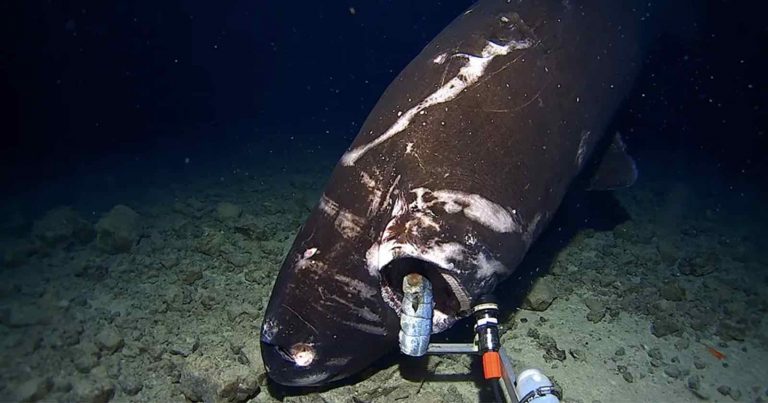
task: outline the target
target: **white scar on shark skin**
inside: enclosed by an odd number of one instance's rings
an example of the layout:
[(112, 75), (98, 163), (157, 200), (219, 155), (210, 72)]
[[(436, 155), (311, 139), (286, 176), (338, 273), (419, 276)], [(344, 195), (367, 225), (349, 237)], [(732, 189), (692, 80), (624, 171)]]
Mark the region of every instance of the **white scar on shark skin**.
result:
[(344, 238), (351, 239), (357, 237), (362, 230), (362, 227), (365, 223), (365, 219), (354, 214), (347, 210), (342, 208), (334, 201), (330, 199), (327, 195), (323, 194), (319, 203), (319, 209), (329, 217), (336, 217), (334, 221), (334, 225), (337, 230)]
[(590, 137), (591, 131), (587, 130), (582, 130), (580, 140), (576, 157), (576, 162), (578, 167), (581, 167), (585, 157), (587, 148), (589, 141), (588, 141)]
[(477, 277), (482, 278), (487, 278), (494, 274), (502, 274), (507, 272), (507, 268), (502, 263), (497, 260), (492, 258), (481, 252), (475, 257), (474, 262), (478, 269), (477, 273)]
[[(517, 232), (522, 232), (520, 220), (516, 215), (516, 211), (509, 212), (503, 207), (479, 195), (452, 190), (438, 190), (434, 191), (424, 188), (416, 188), (411, 191), (416, 194), (416, 199), (411, 206), (420, 210), (425, 210), (437, 203), (441, 203), (444, 210), (450, 214), (462, 212), (467, 218), (480, 224), (496, 232), (504, 233)], [(435, 199), (427, 202), (424, 198), (425, 194), (431, 196)]]
[(383, 336), (387, 334), (387, 329), (383, 328), (383, 327), (366, 324), (358, 322), (349, 321), (345, 321), (341, 320), (340, 322), (366, 333), (374, 334)]
[(335, 295), (330, 295), (327, 300), (325, 299), (320, 301), (320, 305), (329, 305), (331, 309), (330, 313), (332, 317), (333, 309), (343, 306), (343, 310), (349, 311), (355, 313), (358, 317), (373, 323), (377, 323), (381, 321), (381, 317), (366, 306), (361, 306), (357, 302), (353, 303)]
[(319, 206), (320, 210), (324, 212), (327, 216), (334, 216), (338, 213), (339, 209), (339, 205), (334, 201), (330, 199), (327, 195), (323, 194), (320, 199)]
[(348, 277), (343, 275), (337, 274), (334, 279), (344, 284), (348, 290), (351, 290), (366, 298), (369, 298), (377, 294), (377, 290), (374, 288), (359, 280)]
[(369, 190), (372, 190), (376, 188), (376, 183), (374, 179), (369, 176), (366, 172), (362, 172), (360, 173), (361, 181)]
[(334, 223), (334, 225), (338, 232), (345, 238), (349, 239), (357, 237), (362, 232), (362, 227), (365, 223), (364, 219), (353, 214), (347, 210), (341, 209)]
[(543, 217), (541, 213), (537, 213), (528, 225), (528, 227), (523, 234), (523, 239), (526, 245), (531, 245), (534, 237), (539, 229), (538, 227)]
[(361, 170), (360, 175), (361, 183), (371, 192), (368, 196), (369, 204), (370, 202), (366, 215), (367, 217), (371, 217), (377, 213), (379, 209), (379, 206), (382, 202), (382, 189), (377, 185), (375, 180), (369, 175), (365, 172)]
[(398, 175), (395, 179), (393, 183), (390, 187), (384, 199), (384, 204), (382, 205), (382, 209), (387, 208), (391, 200), (391, 197), (395, 189), (401, 178), (401, 175)]
[(279, 326), (275, 322), (275, 321), (271, 319), (267, 319), (263, 324), (262, 329), (262, 339), (267, 342), (271, 342), (271, 341), (279, 330)]
[(328, 378), (330, 375), (321, 371), (320, 373), (313, 374), (294, 379), (293, 384), (297, 386), (310, 385), (320, 382)]
[[(466, 58), (466, 63), (459, 69), (458, 74), (416, 105), (401, 115), (389, 129), (371, 142), (347, 152), (340, 158), (343, 166), (352, 166), (363, 154), (406, 129), (414, 117), (423, 112), (426, 108), (455, 99), (465, 89), (477, 83), (493, 59), (497, 56), (503, 56), (514, 50), (529, 49), (533, 44), (532, 40), (526, 39), (519, 41), (513, 40), (504, 45), (500, 45), (489, 41), (478, 56), (463, 54), (453, 55)], [(438, 56), (433, 62), (445, 61), (445, 57)]]

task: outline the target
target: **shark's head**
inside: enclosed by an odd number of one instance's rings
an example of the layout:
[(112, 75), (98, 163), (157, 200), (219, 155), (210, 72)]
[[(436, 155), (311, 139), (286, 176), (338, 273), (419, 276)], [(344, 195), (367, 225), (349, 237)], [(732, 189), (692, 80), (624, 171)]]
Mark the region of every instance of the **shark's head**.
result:
[(426, 276), (432, 284), (435, 300), (433, 331), (438, 332), (449, 328), (466, 308), (455, 295), (461, 288), (453, 277), (447, 274), (444, 266), (452, 268), (458, 246), (418, 242), (408, 236), (421, 233), (418, 229), (420, 216), (403, 213), (392, 220), (385, 231), (384, 241), (362, 246), (347, 242), (327, 227), (313, 225), (313, 216), (298, 236), (279, 273), (262, 323), (261, 334), (262, 357), (269, 376), (273, 381), (286, 386), (319, 386), (357, 374), (384, 355), (397, 349), (400, 326), (399, 312), (402, 299), (402, 281), (407, 274), (416, 272)]
[[(353, 375), (370, 366), (376, 360), (397, 348), (399, 321), (397, 314), (382, 299), (378, 277), (371, 275), (365, 267), (365, 249), (342, 237), (333, 227), (315, 226), (311, 219), (298, 236), (282, 267), (274, 286), (261, 328), (261, 348), (263, 360), (270, 379), (280, 384), (290, 386), (314, 386), (321, 385)], [(320, 213), (315, 218), (324, 219)]]

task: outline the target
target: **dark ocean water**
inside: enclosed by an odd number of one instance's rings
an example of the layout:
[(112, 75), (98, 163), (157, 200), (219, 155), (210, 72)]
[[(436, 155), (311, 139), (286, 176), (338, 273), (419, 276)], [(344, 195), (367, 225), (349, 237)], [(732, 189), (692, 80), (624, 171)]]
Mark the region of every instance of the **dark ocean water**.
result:
[[(340, 401), (484, 401), (494, 397), (470, 358), (435, 359), (421, 366), (390, 355), (360, 377), (336, 387), (310, 390), (283, 388), (267, 381), (260, 354), (258, 332), (275, 276), (297, 231), (317, 201), (332, 170), (385, 88), (408, 62), (471, 2), (219, 2), (184, 1), (80, 4), (37, 0), (0, 4), (2, 132), (0, 166), (0, 401), (29, 400), (74, 401), (271, 401), (277, 398)], [(521, 367), (536, 366), (546, 371), (566, 390), (566, 401), (698, 401), (768, 401), (768, 256), (767, 115), (768, 27), (759, 9), (722, 0), (679, 5), (649, 52), (633, 88), (610, 125), (622, 134), (641, 174), (636, 186), (614, 192), (587, 193), (575, 188), (512, 279), (500, 285), (505, 333), (502, 341)], [(550, 308), (518, 309), (528, 295), (549, 295)], [(462, 323), (446, 337), (453, 340), (469, 337), (471, 323)]]

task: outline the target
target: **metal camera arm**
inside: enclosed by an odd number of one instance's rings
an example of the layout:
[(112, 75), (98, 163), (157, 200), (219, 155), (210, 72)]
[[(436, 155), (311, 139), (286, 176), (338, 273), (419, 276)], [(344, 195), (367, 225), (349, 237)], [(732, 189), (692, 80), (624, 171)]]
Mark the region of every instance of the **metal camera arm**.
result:
[(562, 394), (545, 375), (536, 369), (527, 369), (516, 377), (512, 363), (500, 342), (498, 322), (498, 306), (491, 296), (484, 297), (472, 308), (475, 321), (475, 335), (473, 343), (428, 343), (431, 332), (433, 303), (431, 283), (421, 275), (413, 273), (406, 276), (403, 282), (404, 295), (401, 316), (400, 346), (403, 353), (413, 356), (452, 354), (463, 354), (480, 355), (482, 358), (484, 378), (491, 381), (500, 381), (506, 400), (512, 403), (559, 403)]

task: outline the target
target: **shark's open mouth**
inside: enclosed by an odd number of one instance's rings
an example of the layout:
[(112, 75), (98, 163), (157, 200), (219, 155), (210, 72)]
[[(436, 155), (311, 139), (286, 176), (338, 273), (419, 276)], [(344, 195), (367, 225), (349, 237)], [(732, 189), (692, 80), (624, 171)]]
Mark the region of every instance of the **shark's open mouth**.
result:
[(457, 320), (466, 315), (470, 307), (470, 302), (465, 292), (453, 276), (444, 272), (434, 263), (414, 257), (403, 257), (394, 259), (383, 267), (381, 271), (381, 287), (383, 299), (399, 314), (403, 297), (402, 285), (404, 277), (411, 273), (417, 273), (427, 278), (432, 284), (435, 305), (433, 319), (433, 333), (441, 332), (451, 327)]

